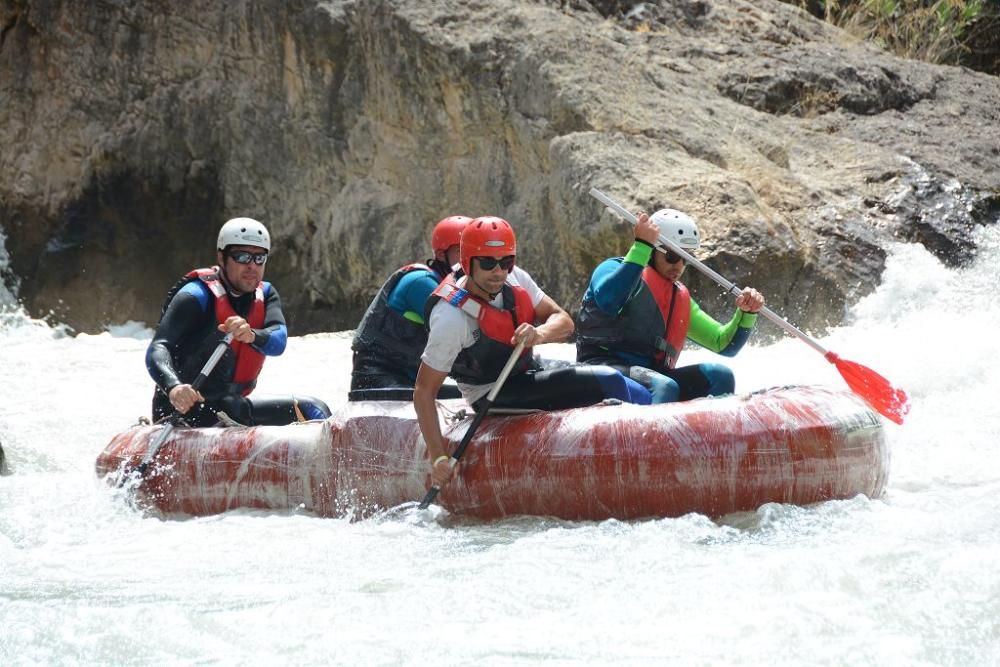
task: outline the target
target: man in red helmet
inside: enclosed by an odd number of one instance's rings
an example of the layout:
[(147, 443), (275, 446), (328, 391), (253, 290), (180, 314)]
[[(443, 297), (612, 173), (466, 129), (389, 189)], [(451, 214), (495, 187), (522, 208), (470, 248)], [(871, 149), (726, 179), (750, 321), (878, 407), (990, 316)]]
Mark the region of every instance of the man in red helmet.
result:
[(566, 341), (574, 330), (573, 319), (540, 288), (526, 271), (515, 265), (517, 239), (507, 220), (490, 216), (474, 219), (462, 232), (460, 252), (463, 275), (452, 274), (435, 289), (426, 306), (429, 333), (416, 380), (414, 405), (432, 466), (432, 479), (439, 487), (448, 481), (452, 474), (440, 429), (434, 397), (448, 375), (456, 380), (464, 398), (474, 407), (488, 394), (517, 343), (524, 341), (525, 349), (492, 405), (511, 408), (565, 409), (597, 403), (606, 398), (649, 404), (649, 392), (608, 366), (580, 366), (541, 371), (534, 361), (531, 346)]
[[(454, 214), (439, 221), (434, 228), (431, 236), (432, 258), (425, 264), (414, 263), (401, 267), (387, 279), (371, 303), (356, 330), (352, 345), (354, 351), (350, 400), (409, 399), (417, 374), (421, 355), (428, 340), (424, 317), (424, 305), (441, 280), (459, 263), (461, 232), (472, 218)], [(457, 398), (459, 394), (453, 385), (445, 385), (439, 398)]]

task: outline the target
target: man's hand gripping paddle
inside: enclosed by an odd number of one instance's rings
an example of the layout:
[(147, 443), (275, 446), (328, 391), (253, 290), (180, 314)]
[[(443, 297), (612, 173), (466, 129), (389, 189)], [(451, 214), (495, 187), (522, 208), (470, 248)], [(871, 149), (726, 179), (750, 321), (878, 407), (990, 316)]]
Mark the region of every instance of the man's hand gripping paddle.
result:
[[(453, 467), (458, 463), (488, 412), (523, 350), (525, 342), (521, 341), (515, 347), (492, 388), (484, 400), (481, 408), (476, 414), (459, 445), (451, 456), (449, 463)], [(432, 486), (428, 491), (418, 507), (423, 510), (428, 508), (440, 491), (440, 487)]]
[[(175, 410), (165, 421), (163, 427), (149, 447), (143, 459), (133, 472), (140, 480), (144, 478), (147, 471), (160, 449), (167, 440), (174, 429), (184, 416)], [(195, 379), (191, 384), (195, 390), (199, 390), (227, 350), (233, 339), (233, 334), (229, 333), (219, 343), (208, 360)]]

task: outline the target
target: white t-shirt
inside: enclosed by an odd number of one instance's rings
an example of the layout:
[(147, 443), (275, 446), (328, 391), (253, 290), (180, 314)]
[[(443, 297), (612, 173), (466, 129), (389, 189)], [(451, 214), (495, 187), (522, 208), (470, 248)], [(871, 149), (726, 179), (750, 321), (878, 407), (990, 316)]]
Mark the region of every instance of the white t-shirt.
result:
[[(421, 358), (422, 362), (440, 372), (448, 373), (462, 350), (472, 346), (481, 335), (477, 321), (463, 311), (443, 301), (439, 301), (431, 311), (429, 322), (429, 335), (427, 344)], [(515, 265), (507, 280), (508, 285), (521, 287), (529, 294), (533, 306), (537, 306), (546, 295), (526, 271)], [(458, 386), (466, 401), (471, 404), (489, 393), (494, 383), (479, 385), (471, 385), (458, 382)], [(498, 294), (490, 303), (499, 310), (503, 305), (503, 294)], [(461, 288), (468, 278), (464, 277), (457, 283)]]

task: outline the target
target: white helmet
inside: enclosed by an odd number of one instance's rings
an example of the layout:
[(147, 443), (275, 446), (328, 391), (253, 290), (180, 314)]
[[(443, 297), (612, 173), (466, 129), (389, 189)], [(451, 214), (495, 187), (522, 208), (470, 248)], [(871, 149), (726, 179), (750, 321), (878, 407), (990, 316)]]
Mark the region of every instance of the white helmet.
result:
[(264, 225), (258, 221), (251, 218), (240, 217), (228, 220), (220, 229), (217, 244), (218, 250), (222, 250), (231, 245), (245, 245), (257, 247), (270, 251), (270, 234)]
[(700, 237), (696, 223), (691, 217), (675, 209), (662, 209), (655, 212), (651, 217), (651, 221), (659, 226), (661, 238), (668, 239), (683, 249), (690, 250), (698, 249), (700, 242)]

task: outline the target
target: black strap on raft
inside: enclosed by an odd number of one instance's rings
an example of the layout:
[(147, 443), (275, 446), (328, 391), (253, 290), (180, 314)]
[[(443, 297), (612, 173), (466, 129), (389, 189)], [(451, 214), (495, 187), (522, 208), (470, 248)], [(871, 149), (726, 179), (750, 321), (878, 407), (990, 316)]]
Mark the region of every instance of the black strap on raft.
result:
[(360, 401), (412, 401), (414, 391), (412, 388), (400, 387), (392, 387), (388, 388), (357, 389), (349, 391), (348, 400), (353, 402)]
[[(356, 389), (349, 392), (348, 400), (352, 402), (363, 401), (401, 401), (412, 402), (414, 389), (409, 387), (387, 387), (381, 388)], [(443, 400), (461, 398), (461, 394), (456, 385), (450, 384), (443, 384), (437, 393), (437, 398)]]

